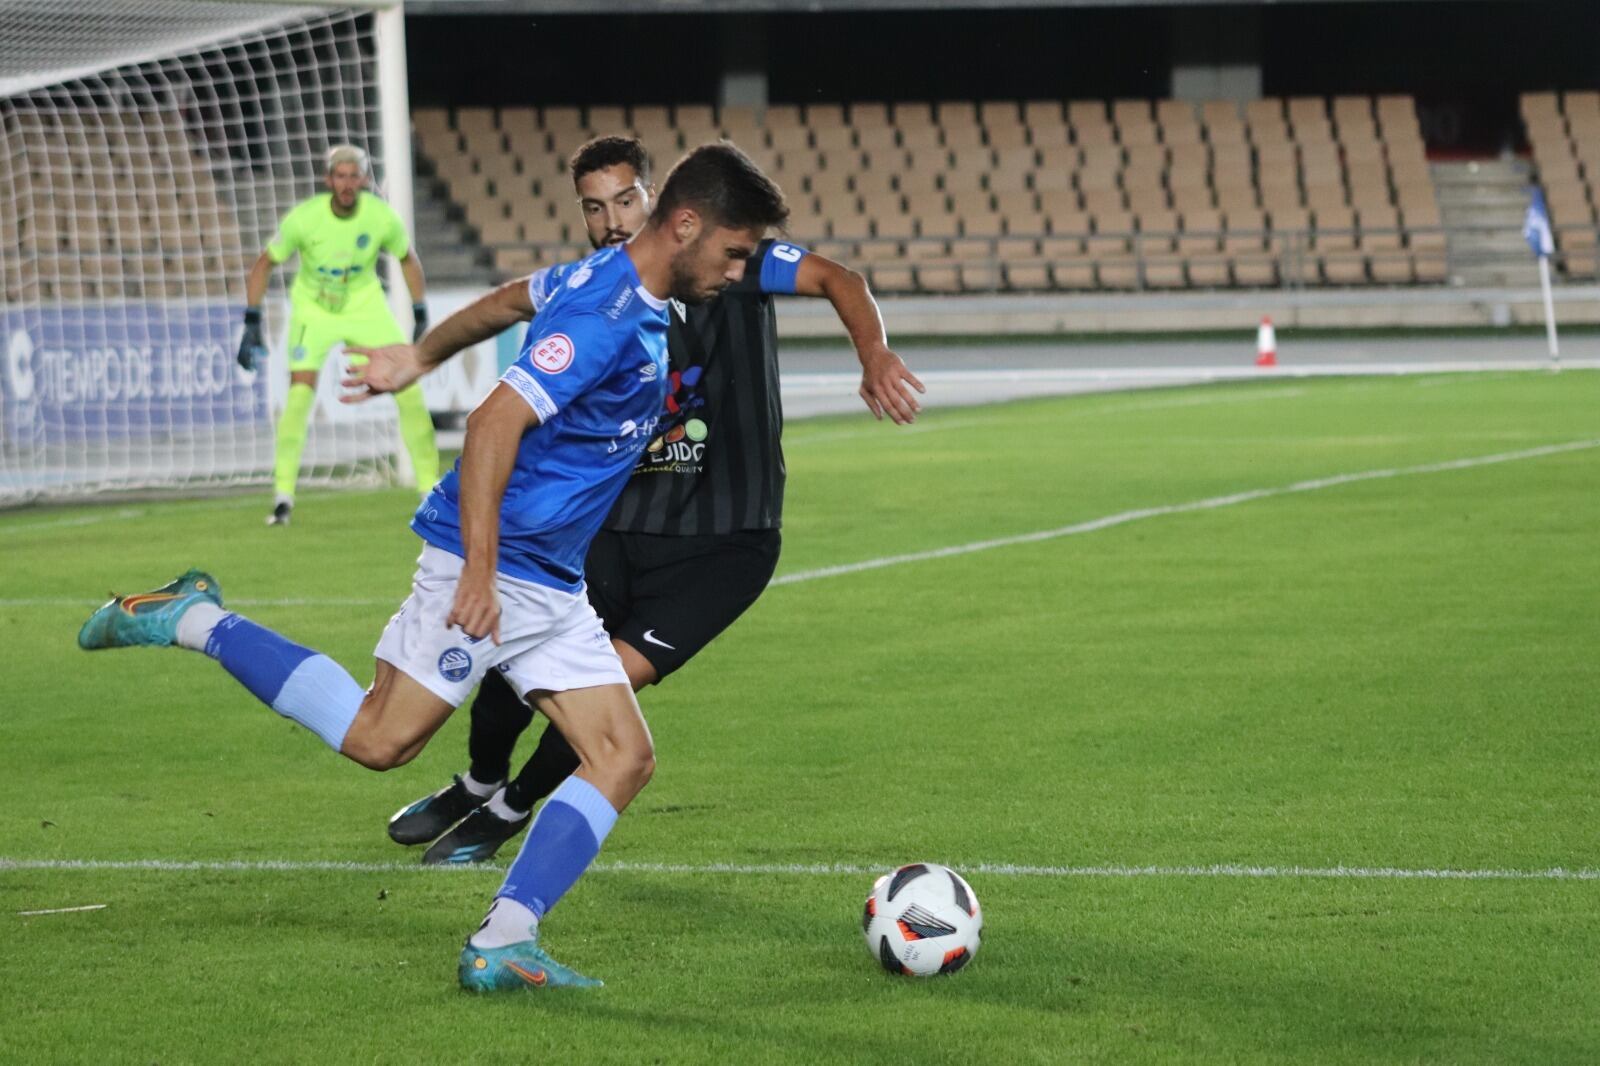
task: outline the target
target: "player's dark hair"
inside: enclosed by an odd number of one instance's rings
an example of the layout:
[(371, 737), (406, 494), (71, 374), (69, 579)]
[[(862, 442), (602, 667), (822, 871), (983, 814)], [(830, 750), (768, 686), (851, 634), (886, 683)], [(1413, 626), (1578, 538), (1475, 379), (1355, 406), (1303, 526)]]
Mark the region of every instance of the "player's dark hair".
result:
[(790, 213), (782, 191), (738, 147), (724, 141), (698, 147), (682, 158), (669, 173), (652, 215), (652, 223), (664, 223), (676, 209), (691, 207), (716, 226), (738, 229), (783, 228)]
[(651, 169), (649, 157), (641, 141), (636, 138), (613, 135), (596, 137), (580, 146), (570, 158), (569, 165), (574, 185), (587, 174), (618, 165), (626, 165), (632, 168), (641, 182), (647, 187), (651, 184)]

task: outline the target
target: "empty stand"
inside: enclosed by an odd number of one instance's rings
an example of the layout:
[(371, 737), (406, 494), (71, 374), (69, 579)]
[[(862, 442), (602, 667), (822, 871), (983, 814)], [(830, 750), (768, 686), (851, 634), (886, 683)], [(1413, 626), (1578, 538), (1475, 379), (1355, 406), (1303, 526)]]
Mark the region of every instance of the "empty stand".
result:
[(1597, 208), (1600, 204), (1600, 94), (1591, 90), (1559, 94), (1551, 92), (1527, 93), (1521, 97), (1520, 108), (1532, 155), (1536, 179), (1544, 191), (1556, 246), (1555, 264), (1569, 277), (1587, 279), (1597, 276)]
[[(700, 105), (421, 110), (414, 115), (418, 146), (439, 181), (507, 273), (586, 251), (565, 161), (583, 140), (601, 133), (638, 131), (663, 172), (683, 150), (724, 136), (738, 144), (785, 188), (791, 202), (793, 236), (827, 255), (860, 264), (883, 291), (1017, 291), (1434, 282), (1444, 278), (1445, 240), (1411, 98), (1341, 96), (1249, 101), (1036, 100), (816, 103), (755, 108)], [(1600, 94), (1523, 101), (1567, 263), (1594, 270), (1595, 175), (1600, 174)]]

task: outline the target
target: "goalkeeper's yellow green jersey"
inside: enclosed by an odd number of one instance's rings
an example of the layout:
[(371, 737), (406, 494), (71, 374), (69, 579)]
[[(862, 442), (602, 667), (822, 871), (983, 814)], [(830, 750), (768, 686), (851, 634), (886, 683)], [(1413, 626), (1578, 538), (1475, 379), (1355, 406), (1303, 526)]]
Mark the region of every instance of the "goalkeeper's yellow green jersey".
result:
[(332, 212), (332, 193), (319, 194), (297, 205), (282, 219), (278, 232), (265, 251), (274, 263), (282, 263), (297, 251), (301, 258), (290, 293), (292, 302), (311, 301), (327, 310), (337, 312), (343, 309), (350, 297), (378, 284), (374, 266), (380, 251), (387, 251), (398, 260), (408, 254), (409, 238), (398, 215), (384, 200), (362, 191), (350, 216), (342, 218)]

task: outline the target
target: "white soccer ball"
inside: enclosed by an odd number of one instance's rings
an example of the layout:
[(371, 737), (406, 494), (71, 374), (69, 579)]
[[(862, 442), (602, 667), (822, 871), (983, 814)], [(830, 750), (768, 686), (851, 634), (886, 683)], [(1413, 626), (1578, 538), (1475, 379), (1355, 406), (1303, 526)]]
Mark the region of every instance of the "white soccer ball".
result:
[(864, 907), (863, 929), (868, 949), (890, 973), (920, 976), (953, 973), (969, 963), (980, 946), (983, 919), (977, 897), (965, 880), (948, 867), (931, 863), (905, 865), (877, 879)]

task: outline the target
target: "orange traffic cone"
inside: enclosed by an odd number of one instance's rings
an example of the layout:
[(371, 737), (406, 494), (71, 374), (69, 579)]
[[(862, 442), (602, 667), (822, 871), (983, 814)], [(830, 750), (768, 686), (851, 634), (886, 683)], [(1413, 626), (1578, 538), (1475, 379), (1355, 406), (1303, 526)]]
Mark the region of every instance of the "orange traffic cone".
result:
[(1259, 367), (1277, 367), (1277, 359), (1275, 331), (1270, 316), (1263, 316), (1258, 330), (1257, 341), (1257, 356), (1254, 364)]

